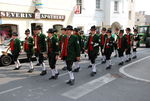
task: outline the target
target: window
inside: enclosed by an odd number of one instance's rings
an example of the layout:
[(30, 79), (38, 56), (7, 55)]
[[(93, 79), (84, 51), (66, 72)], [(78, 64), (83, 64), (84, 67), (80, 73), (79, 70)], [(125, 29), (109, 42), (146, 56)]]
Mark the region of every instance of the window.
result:
[(114, 1), (114, 12), (119, 12), (119, 1)]
[(7, 40), (9, 40), (11, 37), (13, 32), (18, 32), (18, 26), (14, 24), (3, 24), (1, 25), (0, 26), (0, 44), (1, 44)]
[(82, 0), (78, 0), (76, 1), (78, 6), (79, 4), (82, 9)]
[(100, 9), (100, 1), (102, 0), (96, 0), (96, 9)]
[(129, 20), (131, 20), (131, 16), (132, 12), (130, 10), (129, 12)]
[(137, 19), (138, 23), (140, 20), (141, 19)]
[(130, 1), (133, 3), (133, 0)]
[(82, 8), (82, 0), (76, 0), (76, 4), (75, 13), (77, 14), (81, 14)]

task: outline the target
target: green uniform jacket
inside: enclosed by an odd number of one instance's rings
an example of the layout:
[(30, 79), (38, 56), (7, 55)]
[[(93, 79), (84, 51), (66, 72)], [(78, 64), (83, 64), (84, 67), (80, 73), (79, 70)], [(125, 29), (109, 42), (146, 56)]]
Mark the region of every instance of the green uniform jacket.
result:
[[(100, 39), (100, 46), (103, 48), (102, 42), (101, 37), (102, 39), (102, 34), (99, 35)], [(107, 34), (105, 34), (104, 37), (104, 44), (105, 42), (106, 37), (107, 39)]]
[(13, 53), (14, 53), (18, 54), (21, 50), (21, 42), (17, 37), (14, 41), (14, 49)]
[[(29, 54), (33, 54), (34, 50), (33, 52), (34, 41), (32, 37), (29, 37), (28, 40), (28, 44), (29, 50), (25, 50), (26, 53)], [(26, 41), (26, 38), (25, 39)]]
[[(107, 42), (107, 38), (106, 37), (105, 45), (105, 49), (109, 49), (112, 53), (114, 50), (114, 39), (111, 35), (109, 42)], [(109, 48), (106, 47), (109, 46)]]
[[(122, 38), (121, 47), (121, 49), (125, 50), (126, 48), (127, 50), (128, 44), (127, 39), (124, 35)], [(118, 35), (117, 40), (117, 44), (119, 50), (119, 41), (120, 37)]]
[[(99, 50), (100, 43), (100, 39), (98, 35), (99, 34), (95, 34), (93, 37), (92, 43), (93, 49), (92, 53), (94, 54), (98, 54)], [(89, 37), (85, 48), (86, 50), (89, 49), (89, 47), (90, 35)], [(88, 50), (88, 51), (89, 51), (90, 50)]]
[[(47, 46), (48, 54), (59, 55), (59, 46), (58, 39), (54, 36), (50, 39), (51, 38), (47, 38)], [(50, 48), (49, 46), (50, 43)]]
[(79, 42), (76, 36), (75, 35), (71, 35), (69, 39), (67, 50), (67, 55), (66, 60), (69, 61), (67, 60), (74, 61), (76, 60), (76, 57), (80, 57), (80, 49)]
[(78, 39), (79, 42), (80, 52), (82, 47), (83, 49), (82, 44), (82, 37), (80, 35), (76, 35)]
[(45, 41), (46, 37), (45, 35), (41, 33), (40, 36), (39, 44), (40, 48), (40, 52), (46, 52), (46, 39)]
[[(132, 46), (134, 40), (133, 35), (132, 33), (129, 33), (130, 37), (130, 43), (131, 41), (130, 45), (129, 42), (127, 46), (128, 48)], [(126, 34), (123, 36), (127, 38), (127, 34)], [(127, 41), (128, 43), (128, 38)]]

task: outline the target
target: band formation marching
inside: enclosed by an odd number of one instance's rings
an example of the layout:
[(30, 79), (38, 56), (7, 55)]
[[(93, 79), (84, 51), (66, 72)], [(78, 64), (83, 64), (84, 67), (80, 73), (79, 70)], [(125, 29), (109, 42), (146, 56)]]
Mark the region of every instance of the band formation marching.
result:
[[(92, 26), (90, 30), (89, 37), (85, 36), (83, 31), (79, 30), (78, 28), (74, 28), (70, 25), (69, 24), (66, 28), (62, 28), (61, 31), (62, 34), (59, 36), (56, 34), (58, 30), (52, 28), (48, 29), (47, 33), (47, 37), (46, 35), (42, 33), (42, 27), (37, 25), (33, 31), (34, 35), (32, 36), (30, 35), (30, 31), (28, 28), (25, 32), (26, 37), (23, 44), (23, 50), (26, 52), (27, 58), (29, 62), (29, 68), (30, 68), (28, 72), (31, 73), (34, 71), (34, 67), (32, 61), (32, 56), (35, 55), (38, 63), (34, 66), (42, 66), (42, 71), (39, 75), (43, 76), (47, 74), (47, 70), (44, 61), (44, 57), (47, 57), (49, 64), (50, 69), (51, 67), (51, 76), (49, 80), (57, 79), (59, 75), (56, 65), (57, 60), (59, 59), (63, 60), (66, 66), (61, 70), (67, 70), (69, 75), (69, 79), (66, 83), (70, 85), (74, 85), (75, 81), (74, 73), (72, 72), (79, 72), (80, 68), (80, 55), (85, 53), (88, 54), (88, 57), (90, 61), (90, 66), (89, 64), (88, 68), (91, 68), (91, 76), (95, 76), (97, 72), (96, 67), (95, 61), (98, 55), (102, 55), (102, 64), (106, 64), (106, 70), (108, 70), (112, 68), (111, 56), (113, 52), (115, 53), (115, 57), (120, 57), (118, 65), (122, 65), (125, 63), (123, 62), (128, 62), (132, 59), (133, 59), (137, 58), (136, 54), (137, 44), (140, 39), (138, 35), (138, 32), (135, 28), (132, 35), (131, 30), (130, 28), (126, 28), (125, 31), (118, 28), (115, 29), (115, 33), (112, 33), (111, 29), (102, 28), (101, 33), (97, 33), (96, 28), (96, 26)], [(18, 37), (18, 33), (13, 33), (12, 35), (12, 39), (10, 42), (10, 46), (9, 50), (10, 50), (13, 56), (13, 59), (15, 63), (15, 67), (14, 70), (18, 70), (22, 67), (18, 59), (21, 50), (21, 42)], [(74, 63), (75, 67), (73, 69), (73, 65)]]

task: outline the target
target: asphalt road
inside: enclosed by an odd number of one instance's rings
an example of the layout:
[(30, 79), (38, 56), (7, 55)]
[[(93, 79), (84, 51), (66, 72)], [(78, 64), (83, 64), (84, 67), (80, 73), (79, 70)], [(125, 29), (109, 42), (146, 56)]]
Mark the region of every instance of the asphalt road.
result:
[[(90, 77), (91, 69), (86, 68), (89, 64), (89, 63), (87, 59), (83, 59), (80, 63), (81, 69), (79, 73), (75, 73), (75, 77), (76, 81), (74, 86), (70, 86), (64, 83), (69, 78), (67, 72), (68, 71), (65, 71), (59, 70), (60, 74), (59, 78), (56, 80), (48, 80), (48, 79), (51, 75), (50, 70), (48, 66), (48, 63), (46, 61), (48, 72), (48, 74), (44, 76), (39, 75), (42, 69), (39, 65), (39, 67), (35, 67), (35, 71), (31, 74), (27, 73), (28, 69), (28, 64), (26, 63), (22, 63), (23, 67), (18, 71), (13, 71), (14, 65), (9, 66), (5, 67), (0, 67), (0, 101), (150, 101), (150, 72), (149, 68), (148, 68), (150, 64), (149, 59), (150, 61), (150, 49), (148, 49), (142, 48), (138, 50), (138, 58), (134, 60), (133, 60), (129, 63), (124, 64), (122, 67), (117, 65), (119, 60), (120, 59), (112, 57), (113, 65), (113, 66), (111, 70), (105, 70), (106, 65), (105, 64), (101, 64), (101, 61), (100, 56), (97, 60), (97, 69), (98, 71), (96, 76), (94, 77)], [(57, 64), (57, 68), (61, 69), (64, 65), (62, 61), (58, 61)]]

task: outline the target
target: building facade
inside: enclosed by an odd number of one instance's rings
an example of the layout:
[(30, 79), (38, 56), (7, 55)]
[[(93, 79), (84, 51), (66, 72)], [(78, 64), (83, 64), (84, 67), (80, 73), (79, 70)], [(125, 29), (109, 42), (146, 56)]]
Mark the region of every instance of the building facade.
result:
[(129, 14), (129, 10), (132, 11), (131, 14), (135, 11), (129, 7), (134, 5), (134, 1), (130, 6), (129, 3), (130, 0), (4, 0), (0, 0), (0, 29), (2, 34), (1, 35), (5, 36), (9, 33), (16, 32), (18, 32), (21, 39), (22, 41), (25, 37), (24, 32), (27, 28), (28, 29), (32, 30), (36, 25), (40, 25), (43, 26), (43, 33), (47, 33), (45, 32), (50, 28), (55, 28), (59, 30), (63, 27), (65, 27), (68, 25), (72, 25), (81, 29), (84, 30), (85, 34), (88, 34), (89, 32), (90, 27), (93, 25), (97, 26), (97, 31), (100, 31), (101, 28), (104, 27), (115, 29), (117, 27), (122, 28), (134, 26), (128, 18)]
[(146, 25), (150, 25), (150, 15), (145, 14), (145, 11), (141, 11), (134, 13), (136, 14), (135, 19), (135, 26), (141, 26)]

